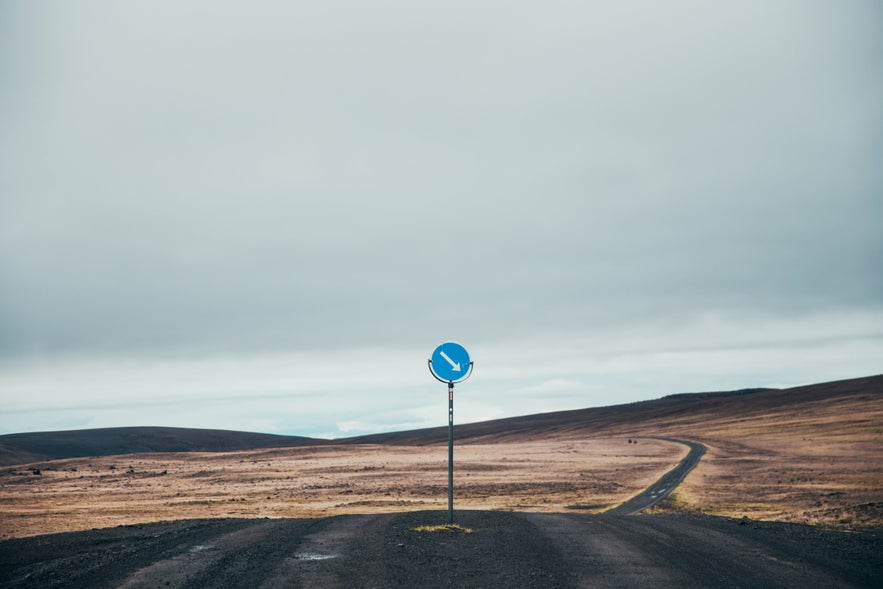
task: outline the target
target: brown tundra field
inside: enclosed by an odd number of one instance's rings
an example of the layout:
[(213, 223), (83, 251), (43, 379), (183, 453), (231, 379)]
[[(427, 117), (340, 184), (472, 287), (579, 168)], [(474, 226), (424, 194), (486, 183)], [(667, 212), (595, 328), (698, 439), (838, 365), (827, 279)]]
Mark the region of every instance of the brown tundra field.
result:
[[(883, 522), (883, 375), (795, 388), (673, 395), (656, 400), (619, 406), (552, 413), (457, 426), (455, 457), (456, 509), (599, 513), (615, 507), (655, 481), (687, 455), (687, 446), (656, 438), (667, 437), (700, 442), (708, 448), (702, 460), (674, 492), (652, 510), (686, 512), (814, 524), (841, 529), (879, 527)], [(218, 435), (236, 438), (237, 432), (213, 432), (210, 441), (202, 430), (174, 430), (174, 435), (187, 437), (192, 447), (208, 446), (202, 451), (144, 451), (132, 452), (108, 442), (106, 454), (89, 445), (91, 455), (70, 456), (72, 446), (66, 442), (52, 446), (52, 439), (69, 440), (71, 435), (37, 434), (0, 437), (0, 539), (189, 518), (272, 518), (445, 509), (447, 505), (447, 427), (326, 442), (301, 438), (252, 442), (288, 446), (216, 451)], [(136, 439), (140, 431), (130, 428), (101, 434)]]

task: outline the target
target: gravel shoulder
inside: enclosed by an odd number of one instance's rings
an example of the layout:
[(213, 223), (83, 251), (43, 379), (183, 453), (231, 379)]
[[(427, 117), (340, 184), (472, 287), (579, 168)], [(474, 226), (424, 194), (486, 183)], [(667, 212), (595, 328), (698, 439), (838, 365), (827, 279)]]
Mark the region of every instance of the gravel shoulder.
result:
[(456, 521), (474, 533), (414, 532), (416, 526), (444, 524), (446, 511), (344, 516), (318, 519), (192, 520), (0, 541), (0, 587), (418, 587), (806, 587), (883, 587), (883, 531), (843, 533), (800, 525), (736, 520), (705, 516), (660, 515), (632, 516), (465, 511), (456, 513)]

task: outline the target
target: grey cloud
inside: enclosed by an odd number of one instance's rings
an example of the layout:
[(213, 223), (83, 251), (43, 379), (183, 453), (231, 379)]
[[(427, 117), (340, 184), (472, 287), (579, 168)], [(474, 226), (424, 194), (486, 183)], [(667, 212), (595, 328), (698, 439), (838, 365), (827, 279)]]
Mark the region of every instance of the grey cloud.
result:
[(868, 75), (880, 53), (878, 7), (864, 3), (707, 6), (701, 3), (591, 6), (570, 3), (497, 5), (486, 3), (429, 8), (392, 2), (369, 8), (360, 3), (302, 3), (225, 8), (200, 3), (94, 4), (95, 10), (19, 7), (5, 11), (28, 32), (6, 42), (16, 59), (1, 62), (16, 89), (3, 103), (2, 177), (0, 349), (11, 355), (37, 350), (151, 353), (355, 345), (376, 340), (405, 345), (447, 330), (496, 341), (545, 331), (580, 332), (665, 318), (676, 323), (704, 310), (759, 314), (823, 312), (838, 307), (879, 308), (883, 286), (877, 267), (883, 247), (875, 219), (881, 218), (879, 79)]

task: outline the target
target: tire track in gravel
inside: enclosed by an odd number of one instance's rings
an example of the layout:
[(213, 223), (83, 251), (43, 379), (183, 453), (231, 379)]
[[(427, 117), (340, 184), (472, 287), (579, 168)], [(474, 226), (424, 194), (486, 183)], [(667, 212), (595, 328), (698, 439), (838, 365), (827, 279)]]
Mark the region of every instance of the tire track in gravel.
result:
[(678, 587), (682, 589), (780, 587), (876, 587), (881, 580), (880, 557), (876, 557), (876, 563), (867, 557), (873, 553), (875, 541), (843, 535), (837, 539), (853, 544), (855, 558), (832, 557), (832, 540), (838, 533), (818, 530), (808, 526), (761, 522), (750, 522), (702, 516), (660, 515), (631, 517), (533, 513), (522, 515), (539, 529), (558, 549), (563, 556), (562, 568), (571, 572), (570, 586), (582, 589)]
[(266, 521), (217, 519), (213, 520), (190, 520), (140, 525), (128, 525), (82, 532), (66, 533), (10, 540), (0, 544), (0, 587), (63, 587), (68, 588), (117, 587), (136, 571), (149, 567), (159, 561), (173, 558), (197, 546), (209, 545), (212, 539)]
[(135, 571), (119, 585), (121, 589), (143, 589), (160, 586), (183, 587), (195, 579), (200, 579), (206, 576), (206, 571), (211, 571), (210, 576), (216, 576), (222, 562), (229, 559), (233, 554), (241, 554), (245, 546), (262, 544), (271, 533), (278, 532), (279, 524), (274, 522), (260, 522), (226, 534), (207, 536), (200, 539), (200, 543), (182, 546), (184, 550), (170, 557), (161, 559)]
[(882, 587), (883, 583), (883, 532), (842, 533), (803, 525), (737, 520), (710, 516), (658, 515), (632, 516), (464, 511), (455, 513), (457, 522), (474, 530), (471, 534), (417, 533), (417, 525), (444, 523), (446, 511), (333, 517), (314, 520), (223, 520), (215, 523), (186, 521), (0, 541), (0, 587), (81, 588), (154, 587), (213, 588), (340, 587), (367, 588), (529, 587), (584, 588), (633, 587), (746, 587)]
[(300, 587), (321, 587), (331, 589), (348, 586), (351, 580), (346, 573), (348, 569), (365, 569), (364, 565), (341, 566), (341, 561), (363, 560), (364, 554), (352, 554), (351, 547), (358, 536), (365, 533), (379, 516), (355, 515), (313, 520), (266, 520), (248, 523), (239, 529), (218, 535), (206, 535), (197, 544), (179, 545), (176, 553), (135, 571), (118, 585), (125, 589), (142, 589), (158, 587), (179, 588), (209, 588), (250, 587), (266, 589)]
[[(280, 589), (293, 587), (334, 589), (353, 586), (353, 574), (365, 580), (378, 576), (375, 565), (376, 556), (371, 549), (378, 539), (372, 531), (377, 527), (376, 523), (384, 516), (376, 515), (350, 515), (322, 520), (321, 524), (310, 529), (310, 533), (303, 537), (296, 550), (280, 560), (267, 578), (253, 586), (263, 589)], [(359, 541), (369, 540), (367, 546), (361, 546)]]

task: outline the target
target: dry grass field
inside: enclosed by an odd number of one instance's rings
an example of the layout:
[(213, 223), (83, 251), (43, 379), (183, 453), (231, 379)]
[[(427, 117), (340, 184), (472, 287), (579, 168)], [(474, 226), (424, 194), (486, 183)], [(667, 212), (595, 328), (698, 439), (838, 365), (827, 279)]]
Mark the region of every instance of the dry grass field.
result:
[(669, 426), (668, 434), (688, 436), (702, 442), (708, 449), (700, 464), (659, 509), (814, 524), (846, 528), (883, 525), (883, 397), (875, 393), (832, 399), (820, 399), (768, 412), (761, 416), (743, 416), (717, 420), (704, 426)]
[[(688, 453), (685, 446), (648, 437), (667, 436), (704, 443), (708, 449), (698, 466), (656, 511), (676, 511), (815, 524), (844, 529), (883, 525), (883, 376), (790, 389), (716, 395), (674, 396), (644, 403), (533, 416), (459, 427), (455, 452), (455, 508), (468, 509), (600, 512), (621, 503), (657, 479)], [(0, 539), (154, 521), (213, 517), (308, 517), (341, 514), (436, 509), (447, 508), (447, 458), (446, 427), (431, 430), (374, 436), (325, 445), (232, 452), (159, 453), (52, 460), (0, 469)], [(639, 444), (626, 443), (639, 436)]]
[[(6, 469), (0, 475), (0, 538), (4, 538), (187, 518), (224, 517), (303, 517), (447, 508), (447, 444), (417, 447), (374, 445), (325, 446), (225, 453), (168, 453), (57, 460), (41, 464), (40, 475), (22, 467)], [(594, 439), (590, 440), (558, 440), (497, 444), (464, 444), (455, 448), (455, 508), (549, 511), (572, 509), (596, 512), (618, 504), (643, 489), (680, 460), (688, 451), (681, 445), (651, 439), (628, 445), (625, 439)]]

